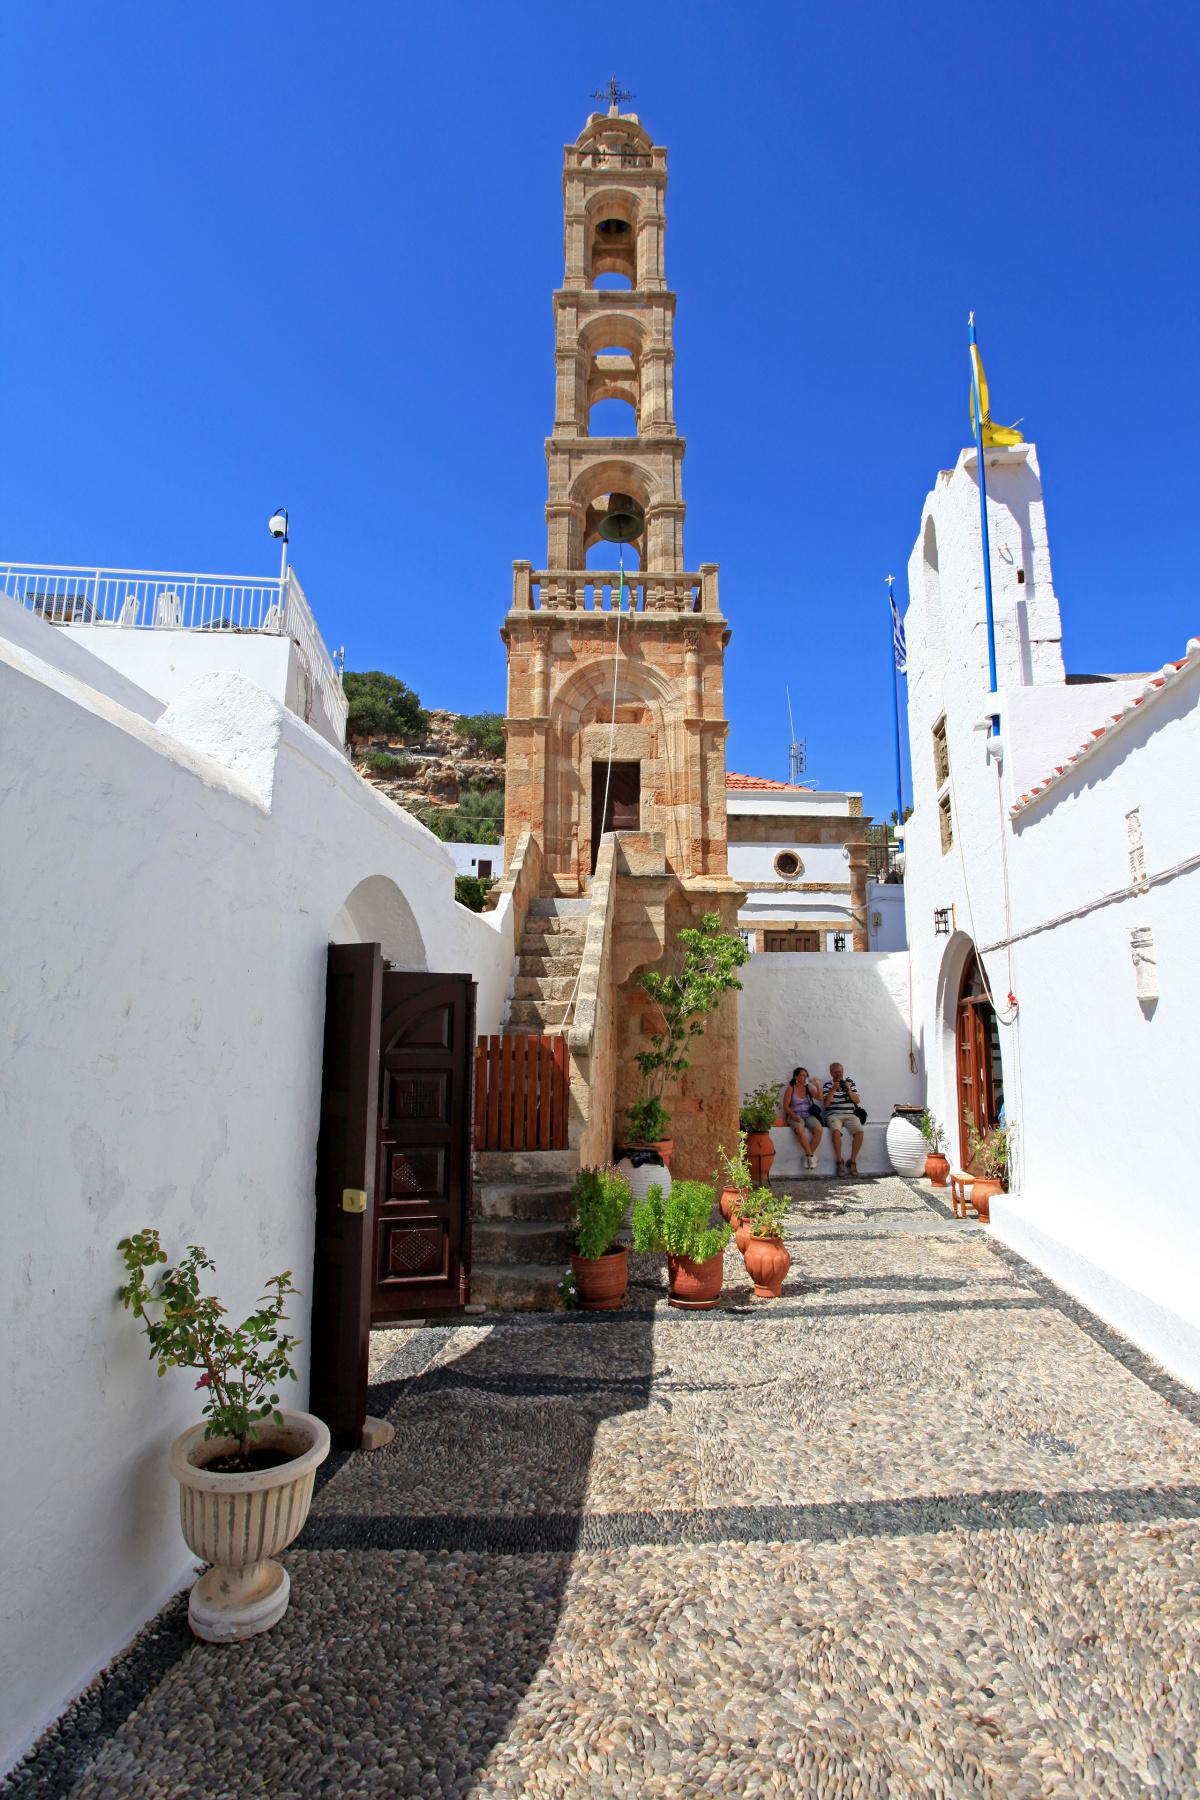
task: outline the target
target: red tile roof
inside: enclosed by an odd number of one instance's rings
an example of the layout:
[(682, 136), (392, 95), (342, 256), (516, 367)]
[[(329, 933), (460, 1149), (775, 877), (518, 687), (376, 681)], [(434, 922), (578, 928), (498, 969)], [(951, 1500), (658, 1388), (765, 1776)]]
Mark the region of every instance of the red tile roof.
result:
[(1077, 766), (1112, 732), (1123, 724), (1140, 707), (1170, 685), (1182, 670), (1200, 661), (1200, 636), (1190, 638), (1184, 658), (1166, 664), (1158, 674), (1149, 678), (1140, 691), (1131, 696), (1120, 712), (1112, 714), (1105, 723), (1091, 731), (1088, 738), (1064, 765), (1057, 765), (1045, 779), (1025, 793), (1010, 808), (1010, 817), (1016, 818)]
[(809, 787), (730, 772), (726, 772), (726, 789), (741, 791), (778, 791), (796, 793), (815, 791)]

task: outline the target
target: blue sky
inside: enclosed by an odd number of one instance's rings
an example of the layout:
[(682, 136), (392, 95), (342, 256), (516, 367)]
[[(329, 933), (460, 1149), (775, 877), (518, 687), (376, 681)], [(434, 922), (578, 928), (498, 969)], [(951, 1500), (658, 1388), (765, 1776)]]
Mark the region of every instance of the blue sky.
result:
[(1155, 668), (1200, 628), (1195, 589), (1197, 14), (1194, 6), (1098, 4), (723, 6), (657, 0), (653, 7), (358, 4), (136, 5), (41, 0), (6, 12), (0, 34), (6, 132), (5, 427), (0, 440), (0, 553), (29, 560), (270, 573), (277, 563), (264, 521), (277, 504), (291, 508), (293, 558), (329, 643), (347, 645), (348, 667), (391, 669), (435, 706), (503, 709), (502, 622), (516, 556), (544, 563), (545, 438), (554, 412), (550, 293), (562, 278), (560, 156), (613, 70), (636, 95), (634, 107), (669, 154), (667, 274), (678, 294), (676, 408), (685, 437), (686, 562), (717, 561), (732, 631), (727, 684), (731, 768), (786, 775), (786, 682), (814, 778), (865, 791), (867, 811), (886, 811), (893, 797), (884, 574), (903, 573), (927, 488), (967, 439), (965, 317), (974, 305), (997, 418), (1023, 417), (1039, 448), (1069, 669)]

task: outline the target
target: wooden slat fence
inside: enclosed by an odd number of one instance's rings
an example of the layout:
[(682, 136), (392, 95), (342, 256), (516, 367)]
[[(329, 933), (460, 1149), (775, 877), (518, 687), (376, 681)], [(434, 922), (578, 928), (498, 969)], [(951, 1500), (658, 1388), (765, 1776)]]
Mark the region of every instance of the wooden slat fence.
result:
[(562, 1035), (542, 1036), (480, 1036), (477, 1040), (475, 1074), (475, 1148), (479, 1150), (555, 1150), (567, 1148), (569, 1069), (567, 1045)]

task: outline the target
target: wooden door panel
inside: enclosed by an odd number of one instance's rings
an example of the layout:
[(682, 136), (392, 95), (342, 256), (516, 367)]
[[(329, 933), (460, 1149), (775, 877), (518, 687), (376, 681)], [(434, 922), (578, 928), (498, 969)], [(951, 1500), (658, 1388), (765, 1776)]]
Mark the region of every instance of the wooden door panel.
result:
[(471, 1086), (474, 1045), (474, 985), (469, 976), (384, 971), (379, 1065), (378, 1190), (374, 1239), (371, 1311), (375, 1323), (465, 1304), (469, 1269)]
[[(326, 1422), (338, 1449), (358, 1449), (365, 1417), (371, 1301), (371, 1252), (377, 1168), (379, 1053), (383, 963), (378, 944), (330, 946), (328, 957), (321, 1118), (317, 1149), (316, 1218), (310, 1356), (310, 1409)], [(344, 1201), (360, 1193), (366, 1196), (363, 1212), (347, 1211)]]

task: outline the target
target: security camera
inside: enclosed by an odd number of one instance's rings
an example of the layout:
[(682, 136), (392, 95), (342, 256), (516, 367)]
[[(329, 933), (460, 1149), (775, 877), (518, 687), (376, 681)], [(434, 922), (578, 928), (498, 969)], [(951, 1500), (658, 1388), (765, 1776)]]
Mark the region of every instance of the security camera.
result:
[(268, 527), (271, 535), (277, 539), (287, 540), (288, 532), (288, 513), (286, 509), (280, 509), (270, 518)]

